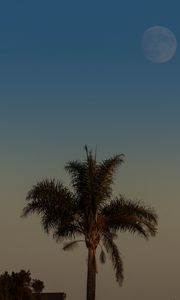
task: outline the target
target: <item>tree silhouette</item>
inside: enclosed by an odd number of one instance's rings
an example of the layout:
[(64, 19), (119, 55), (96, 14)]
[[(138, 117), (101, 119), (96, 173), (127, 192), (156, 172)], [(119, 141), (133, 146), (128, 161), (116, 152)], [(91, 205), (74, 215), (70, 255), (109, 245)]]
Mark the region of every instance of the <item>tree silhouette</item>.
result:
[(86, 159), (82, 161), (71, 161), (66, 164), (65, 169), (71, 177), (72, 190), (64, 186), (60, 181), (50, 180), (46, 179), (34, 185), (27, 195), (26, 200), (28, 202), (24, 208), (22, 216), (27, 216), (33, 213), (40, 215), (43, 227), (46, 233), (52, 232), (54, 238), (58, 241), (69, 239), (72, 241), (65, 243), (63, 249), (68, 250), (76, 246), (78, 242), (83, 240), (75, 239), (82, 236), (88, 251), (87, 284), (87, 300), (95, 300), (97, 265), (96, 258), (97, 246), (101, 247), (100, 262), (105, 263), (105, 249), (108, 254), (112, 262), (115, 272), (117, 282), (121, 285), (123, 280), (123, 266), (119, 251), (114, 241), (119, 231), (125, 232), (136, 233), (147, 239), (151, 236), (155, 236), (157, 229), (157, 216), (155, 212), (152, 208), (146, 206), (142, 203), (125, 198), (122, 194), (113, 199), (112, 192), (112, 186), (115, 172), (119, 166), (123, 163), (124, 157), (122, 154), (113, 156), (101, 162), (97, 162), (95, 155), (85, 147), (86, 153)]
[(20, 272), (12, 272), (10, 275), (8, 272), (4, 272), (4, 273), (0, 275), (0, 300), (31, 300), (33, 299), (31, 286), (35, 281), (40, 282), (42, 286), (43, 282), (39, 280), (32, 280), (31, 277), (30, 271), (21, 270)]
[(32, 289), (33, 287), (34, 292), (39, 293), (41, 293), (44, 288), (44, 284), (43, 281), (42, 281), (38, 279), (33, 279), (33, 280), (31, 284)]

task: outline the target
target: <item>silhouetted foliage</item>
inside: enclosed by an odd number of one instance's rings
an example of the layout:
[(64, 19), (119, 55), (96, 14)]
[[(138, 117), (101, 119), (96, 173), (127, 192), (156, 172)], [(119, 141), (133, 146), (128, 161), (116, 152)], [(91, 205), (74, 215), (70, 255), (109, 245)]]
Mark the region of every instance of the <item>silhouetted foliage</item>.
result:
[(74, 248), (80, 240), (73, 240), (77, 237), (82, 236), (88, 251), (87, 295), (87, 300), (95, 300), (95, 295), (96, 275), (97, 271), (96, 250), (99, 245), (101, 249), (100, 262), (105, 263), (106, 258), (104, 249), (108, 253), (113, 265), (118, 283), (122, 285), (123, 277), (123, 265), (119, 251), (114, 241), (119, 231), (123, 232), (128, 231), (133, 234), (136, 233), (147, 239), (151, 236), (155, 236), (157, 229), (157, 215), (153, 209), (144, 205), (143, 203), (127, 199), (122, 194), (113, 199), (112, 192), (112, 186), (115, 172), (119, 166), (123, 163), (124, 157), (122, 154), (113, 156), (101, 162), (97, 162), (95, 157), (85, 146), (86, 154), (86, 159), (83, 161), (71, 161), (66, 164), (65, 169), (71, 177), (72, 190), (68, 189), (59, 181), (54, 179), (50, 180), (46, 179), (38, 183), (28, 192), (26, 200), (28, 202), (23, 211), (23, 217), (36, 212), (41, 218), (42, 225), (46, 233), (52, 232), (54, 237), (57, 241), (61, 241), (65, 239), (74, 239), (68, 243), (65, 243), (63, 249), (66, 250)]
[(43, 281), (42, 281), (38, 279), (33, 279), (31, 285), (32, 289), (33, 287), (34, 292), (39, 293), (41, 293), (42, 292), (44, 288), (44, 284)]
[[(31, 286), (34, 281), (31, 279), (31, 275), (29, 271), (26, 271), (22, 270), (19, 272), (12, 272), (10, 275), (8, 272), (4, 272), (4, 273), (0, 275), (0, 300), (31, 300), (33, 299)], [(40, 282), (43, 284), (42, 280)]]

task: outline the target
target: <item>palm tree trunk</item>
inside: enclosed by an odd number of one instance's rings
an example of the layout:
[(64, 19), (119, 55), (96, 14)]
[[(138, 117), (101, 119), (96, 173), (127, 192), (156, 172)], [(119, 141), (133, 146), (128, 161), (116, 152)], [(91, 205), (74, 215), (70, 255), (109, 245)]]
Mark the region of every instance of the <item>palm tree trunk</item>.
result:
[(93, 250), (89, 248), (88, 249), (88, 262), (87, 279), (87, 300), (95, 300), (95, 296), (96, 282), (96, 267), (95, 254)]

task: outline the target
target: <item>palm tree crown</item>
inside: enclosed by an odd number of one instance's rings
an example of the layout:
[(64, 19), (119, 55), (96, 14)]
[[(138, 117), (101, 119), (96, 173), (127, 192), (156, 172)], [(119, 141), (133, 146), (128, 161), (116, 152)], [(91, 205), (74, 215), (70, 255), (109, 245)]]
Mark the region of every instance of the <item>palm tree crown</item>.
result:
[(88, 250), (88, 264), (87, 287), (87, 300), (95, 299), (95, 278), (97, 270), (96, 257), (96, 248), (100, 245), (101, 249), (100, 260), (103, 264), (105, 261), (105, 250), (109, 255), (113, 265), (118, 283), (121, 284), (123, 280), (123, 266), (119, 251), (114, 241), (119, 231), (128, 231), (132, 233), (136, 233), (147, 239), (151, 236), (155, 236), (157, 229), (157, 215), (153, 209), (144, 205), (143, 203), (127, 199), (122, 194), (113, 199), (112, 192), (112, 186), (115, 172), (119, 166), (123, 163), (124, 157), (122, 154), (113, 156), (99, 163), (93, 153), (85, 147), (86, 153), (86, 159), (83, 161), (71, 161), (66, 164), (65, 169), (69, 174), (71, 178), (72, 190), (64, 186), (60, 181), (50, 180), (46, 179), (36, 184), (29, 192), (26, 199), (28, 202), (23, 211), (23, 217), (36, 212), (40, 217), (44, 229), (48, 234), (51, 230), (56, 240), (71, 239), (71, 241), (64, 244), (63, 250), (71, 249), (80, 241), (75, 239), (82, 236)]

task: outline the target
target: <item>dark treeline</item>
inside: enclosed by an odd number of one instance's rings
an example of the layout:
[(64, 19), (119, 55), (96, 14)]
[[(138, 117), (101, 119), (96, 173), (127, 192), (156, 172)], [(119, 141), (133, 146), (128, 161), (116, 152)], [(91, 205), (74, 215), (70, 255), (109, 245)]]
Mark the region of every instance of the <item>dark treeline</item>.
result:
[(4, 272), (4, 273), (0, 275), (0, 300), (31, 300), (35, 297), (33, 297), (33, 293), (37, 294), (41, 293), (44, 287), (44, 283), (41, 280), (37, 279), (33, 279), (32, 280), (30, 271), (21, 270), (20, 272), (12, 272), (10, 275), (8, 272)]

